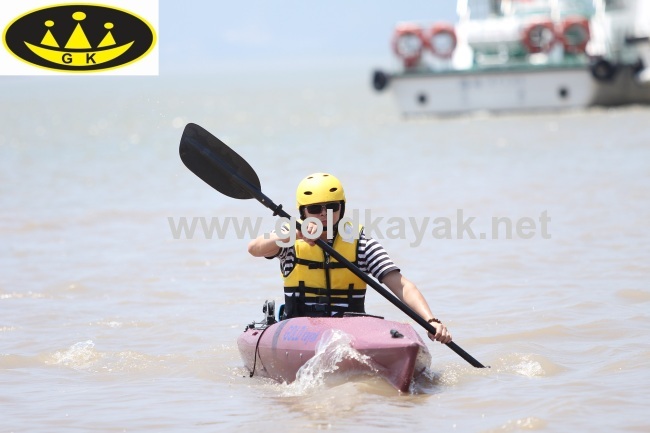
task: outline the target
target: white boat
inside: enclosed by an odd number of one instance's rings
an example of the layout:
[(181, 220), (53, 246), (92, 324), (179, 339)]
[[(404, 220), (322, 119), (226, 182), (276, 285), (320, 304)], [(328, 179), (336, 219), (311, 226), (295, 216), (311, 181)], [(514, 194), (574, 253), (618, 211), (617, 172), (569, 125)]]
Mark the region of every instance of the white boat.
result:
[(650, 102), (650, 0), (458, 0), (457, 5), (458, 21), (453, 25), (448, 23), (404, 22), (397, 24), (391, 45), (400, 65), (392, 71), (374, 70), (373, 87), (378, 91), (391, 89), (401, 110), (406, 115), (428, 114), (445, 115), (477, 111), (551, 110), (599, 105), (608, 106)]

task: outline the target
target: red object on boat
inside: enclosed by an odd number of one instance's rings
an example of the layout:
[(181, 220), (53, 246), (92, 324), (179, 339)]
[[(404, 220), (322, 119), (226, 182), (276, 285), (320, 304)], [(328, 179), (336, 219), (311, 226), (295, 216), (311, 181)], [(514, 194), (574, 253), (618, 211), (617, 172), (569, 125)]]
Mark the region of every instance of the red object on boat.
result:
[(284, 320), (263, 328), (254, 328), (248, 327), (238, 339), (238, 347), (245, 366), (256, 374), (269, 377), (277, 381), (290, 383), (295, 380), (299, 369), (315, 356), (332, 332), (341, 332), (350, 336), (350, 346), (369, 362), (361, 362), (357, 359), (347, 358), (341, 360), (338, 365), (338, 371), (374, 372), (384, 378), (398, 390), (402, 392), (408, 392), (412, 379), (420, 374), (430, 365), (431, 356), (423, 340), (409, 324), (390, 321), (374, 316), (361, 316), (329, 317), (316, 318), (310, 317), (301, 317)]
[(435, 23), (424, 36), (425, 44), (435, 56), (445, 59), (451, 58), (457, 45), (457, 38), (455, 29), (452, 25), (445, 23)]
[(584, 53), (591, 36), (589, 24), (589, 19), (579, 16), (577, 17), (567, 17), (562, 23), (559, 32), (560, 37), (566, 52), (574, 54)]
[(525, 27), (523, 34), (522, 42), (530, 54), (541, 53), (548, 53), (557, 40), (553, 23), (549, 20), (533, 21)]
[(416, 67), (420, 61), (425, 43), (423, 39), (423, 34), (422, 30), (417, 24), (409, 23), (401, 23), (396, 27), (392, 42), (393, 51), (403, 61), (406, 68)]

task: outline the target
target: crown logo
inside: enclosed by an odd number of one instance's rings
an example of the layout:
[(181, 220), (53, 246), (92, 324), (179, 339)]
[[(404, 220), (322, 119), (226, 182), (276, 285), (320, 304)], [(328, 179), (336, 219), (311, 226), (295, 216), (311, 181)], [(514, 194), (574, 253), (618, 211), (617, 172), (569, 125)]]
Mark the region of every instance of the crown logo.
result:
[(72, 18), (77, 24), (62, 49), (51, 30), (55, 25), (55, 21), (48, 19), (43, 23), (47, 29), (39, 45), (36, 45), (23, 41), (32, 52), (41, 58), (60, 65), (79, 67), (85, 67), (102, 64), (115, 59), (122, 55), (133, 45), (134, 41), (121, 45), (117, 45), (112, 32), (114, 25), (111, 21), (104, 24), (107, 33), (96, 47), (92, 47), (81, 24), (87, 18), (86, 13), (79, 11), (72, 13)]

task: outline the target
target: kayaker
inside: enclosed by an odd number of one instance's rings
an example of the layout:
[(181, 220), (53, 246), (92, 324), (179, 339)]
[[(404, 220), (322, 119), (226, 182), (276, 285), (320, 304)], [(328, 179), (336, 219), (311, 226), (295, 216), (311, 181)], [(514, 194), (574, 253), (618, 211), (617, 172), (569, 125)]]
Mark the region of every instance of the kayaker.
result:
[[(283, 318), (306, 316), (320, 317), (334, 315), (341, 315), (346, 312), (365, 313), (366, 284), (342, 264), (333, 259), (299, 230), (295, 232), (295, 243), (284, 247), (291, 227), (284, 227), (280, 234), (273, 232), (262, 235), (251, 241), (248, 246), (249, 253), (256, 257), (279, 258), (284, 282), (285, 304)], [(452, 338), (447, 329), (432, 313), (428, 304), (417, 286), (404, 276), (378, 241), (365, 235), (363, 227), (353, 228), (355, 236), (342, 236), (338, 231), (339, 221), (344, 216), (346, 200), (342, 183), (334, 176), (327, 173), (314, 173), (301, 181), (296, 191), (297, 205), (301, 219), (316, 218), (308, 223), (306, 231), (311, 235), (322, 229), (320, 239), (327, 242), (340, 254), (364, 272), (372, 276), (391, 290), (398, 298), (435, 327), (436, 335), (429, 334), (430, 339), (444, 343), (450, 342)], [(328, 219), (333, 227), (327, 227)]]

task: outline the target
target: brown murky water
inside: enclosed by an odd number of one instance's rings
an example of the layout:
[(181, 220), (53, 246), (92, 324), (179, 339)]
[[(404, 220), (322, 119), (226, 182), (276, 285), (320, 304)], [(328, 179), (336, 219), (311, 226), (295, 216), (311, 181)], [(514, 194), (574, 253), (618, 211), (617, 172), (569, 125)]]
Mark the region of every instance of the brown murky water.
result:
[[(266, 81), (185, 78), (3, 79), (0, 125), (0, 431), (287, 431), (330, 430), (339, 432), (412, 431), (648, 431), (650, 332), (650, 136), (648, 108), (638, 107), (558, 113), (402, 120), (389, 97), (371, 94), (365, 75), (298, 80), (275, 77)], [(201, 182), (178, 159), (178, 144), (183, 126), (190, 121), (204, 126), (244, 156), (258, 172), (265, 193), (291, 210), (296, 182), (312, 171), (331, 171), (345, 183), (350, 209), (371, 213), (375, 231), (405, 275), (416, 282), (461, 347), (492, 369), (476, 371), (444, 346), (429, 344), (434, 360), (428, 375), (414, 384), (412, 394), (400, 395), (376, 377), (313, 379), (286, 385), (248, 376), (239, 359), (234, 340), (248, 322), (260, 318), (264, 299), (282, 300), (277, 262), (249, 258), (245, 248), (251, 233), (237, 233), (233, 224), (221, 234), (177, 232), (181, 217), (259, 222), (259, 230), (272, 229), (275, 220), (258, 202), (227, 199)], [(394, 320), (410, 320), (378, 295), (370, 293), (367, 310)], [(440, 236), (445, 220), (452, 228)], [(493, 217), (503, 222), (493, 232)]]

